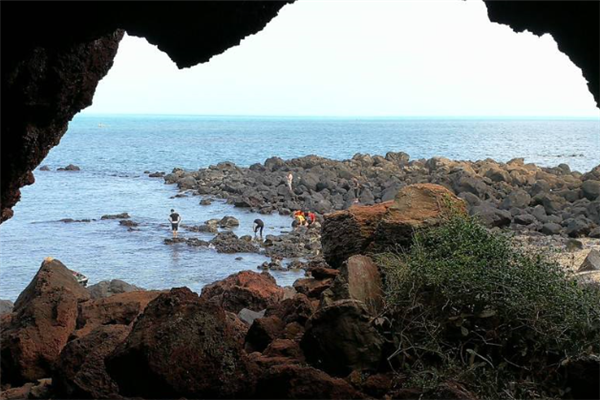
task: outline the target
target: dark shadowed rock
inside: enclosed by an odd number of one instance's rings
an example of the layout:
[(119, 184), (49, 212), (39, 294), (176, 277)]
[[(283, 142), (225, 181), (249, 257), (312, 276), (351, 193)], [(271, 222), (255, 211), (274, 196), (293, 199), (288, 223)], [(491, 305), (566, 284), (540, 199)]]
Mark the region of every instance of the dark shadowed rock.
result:
[(248, 359), (242, 348), (243, 335), (221, 307), (202, 300), (187, 288), (177, 288), (160, 296), (150, 303), (134, 325), (131, 333), (105, 361), (108, 373), (119, 386), (121, 395), (133, 397), (158, 398), (208, 398), (243, 397), (248, 392), (249, 368)]
[(265, 316), (276, 316), (286, 324), (296, 322), (303, 326), (304, 326), (307, 320), (311, 317), (315, 310), (309, 298), (305, 295), (301, 293), (297, 293), (292, 298), (285, 299), (278, 303), (272, 305), (265, 311)]
[(100, 218), (103, 220), (114, 219), (126, 219), (130, 218), (130, 216), (127, 212), (123, 213), (110, 215), (104, 215)]
[(561, 225), (554, 223), (550, 222), (544, 224), (541, 229), (541, 232), (547, 235), (552, 235), (559, 234), (562, 228)]
[(530, 225), (536, 222), (537, 220), (533, 215), (529, 214), (519, 214), (514, 217), (514, 222), (520, 225)]
[(134, 221), (128, 220), (120, 220), (119, 223), (121, 226), (130, 227), (135, 227), (139, 226), (139, 223)]
[(214, 245), (217, 250), (217, 252), (230, 254), (237, 253), (255, 253), (259, 252), (259, 248), (250, 242), (241, 239), (237, 237), (234, 233), (229, 231), (219, 233), (209, 242)]
[(258, 273), (251, 271), (243, 271), (236, 274), (231, 275), (225, 279), (206, 286), (202, 289), (201, 298), (208, 301), (214, 302), (230, 312), (239, 313), (244, 307), (257, 312), (265, 309), (271, 305), (280, 301), (283, 296), (283, 289), (277, 285), (274, 278), (268, 273)]
[(96, 284), (86, 287), (92, 299), (98, 299), (107, 297), (111, 296), (115, 294), (124, 293), (134, 291), (144, 291), (145, 289), (139, 287), (128, 283), (118, 279), (109, 280), (102, 281)]
[(307, 361), (316, 367), (334, 375), (345, 376), (353, 370), (373, 370), (377, 368), (382, 360), (384, 340), (371, 324), (369, 314), (363, 303), (355, 300), (341, 300), (320, 309), (307, 321), (306, 330), (301, 343)]
[(591, 271), (600, 271), (600, 253), (597, 249), (592, 249), (588, 254), (578, 270), (578, 272)]
[(283, 364), (273, 366), (264, 372), (258, 379), (256, 390), (256, 397), (267, 399), (359, 399), (366, 398), (365, 394), (360, 393), (344, 380), (339, 378), (333, 378), (324, 372), (310, 367), (292, 364)]
[(477, 217), (485, 226), (490, 227), (502, 227), (507, 226), (511, 223), (512, 217), (511, 213), (508, 211), (495, 208), (494, 206), (488, 203), (482, 203), (481, 205), (477, 206), (471, 208), (470, 213), (473, 216)]
[(286, 325), (280, 318), (274, 315), (256, 319), (250, 327), (245, 338), (245, 348), (248, 353), (255, 351), (261, 352), (275, 339), (282, 336), (282, 334)]
[(570, 237), (574, 238), (587, 236), (593, 227), (593, 223), (587, 219), (583, 217), (573, 219), (569, 220), (566, 226), (565, 233)]
[(41, 171), (50, 171), (50, 168), (46, 165), (42, 166), (38, 169)]
[(1, 361), (2, 383), (20, 384), (50, 376), (59, 355), (76, 325), (79, 303), (89, 299), (89, 294), (76, 280), (72, 271), (66, 268), (60, 261), (50, 259), (43, 262), (39, 270), (31, 282), (15, 302), (13, 318), (2, 331), (1, 352)]
[(508, 210), (514, 207), (521, 208), (527, 207), (531, 201), (531, 197), (528, 193), (523, 190), (518, 189), (513, 191), (506, 197), (504, 199), (501, 203), (500, 208), (506, 210)]
[(80, 167), (77, 166), (72, 164), (69, 164), (69, 165), (65, 167), (61, 167), (56, 170), (58, 171), (80, 171)]
[(299, 293), (303, 294), (310, 298), (319, 298), (322, 293), (331, 286), (333, 282), (333, 278), (329, 278), (320, 280), (313, 278), (304, 278), (302, 279), (297, 279), (293, 284), (294, 289)]
[(594, 180), (586, 180), (582, 185), (581, 187), (582, 191), (584, 197), (592, 201), (600, 197), (600, 181)]
[(105, 357), (112, 353), (116, 346), (125, 340), (131, 329), (128, 325), (111, 325), (98, 327), (85, 337), (69, 342), (60, 355), (59, 362), (53, 376), (53, 383), (57, 393), (60, 397), (71, 398), (119, 398), (119, 388), (107, 373), (104, 361)]

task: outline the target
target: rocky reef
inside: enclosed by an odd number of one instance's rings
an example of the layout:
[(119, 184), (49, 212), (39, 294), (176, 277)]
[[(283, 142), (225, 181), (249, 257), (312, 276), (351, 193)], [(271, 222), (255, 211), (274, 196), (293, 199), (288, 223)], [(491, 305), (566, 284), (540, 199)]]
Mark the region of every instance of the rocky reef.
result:
[[(386, 276), (372, 256), (389, 248), (410, 249), (416, 234), (444, 224), (451, 215), (467, 215), (466, 202), (442, 186), (428, 183), (409, 185), (400, 189), (390, 201), (370, 206), (356, 206), (324, 216), (322, 241), (325, 261), (308, 263), (308, 278), (298, 279), (292, 287), (280, 288), (268, 272), (243, 271), (205, 287), (199, 295), (184, 287), (161, 291), (145, 291), (120, 281), (107, 282), (87, 289), (79, 285), (70, 270), (57, 260), (46, 259), (30, 284), (19, 297), (12, 312), (4, 313), (1, 320), (1, 360), (2, 398), (33, 398), (37, 396), (67, 398), (232, 398), (418, 398), (426, 390), (395, 371), (388, 359), (397, 347), (389, 333), (389, 321), (382, 317), (386, 309)], [(594, 391), (593, 371), (599, 363), (588, 360), (569, 364), (580, 370), (575, 398)], [(448, 381), (443, 384), (441, 398), (476, 398), (471, 391), (459, 383)], [(335, 246), (343, 238), (344, 246)]]
[[(565, 164), (550, 168), (527, 163), (522, 159), (514, 159), (504, 163), (489, 159), (478, 161), (454, 161), (440, 157), (428, 159), (410, 160), (409, 154), (388, 152), (385, 156), (364, 154), (356, 154), (351, 160), (337, 161), (315, 156), (307, 156), (289, 160), (273, 157), (244, 169), (226, 161), (194, 172), (177, 168), (163, 177), (167, 184), (177, 184), (180, 189), (207, 198), (214, 197), (225, 199), (228, 203), (260, 213), (278, 212), (286, 216), (296, 210), (309, 210), (318, 214), (321, 220), (324, 214), (346, 209), (357, 203), (363, 205), (385, 204), (394, 199), (399, 189), (411, 184), (430, 183), (443, 186), (464, 200), (470, 214), (478, 217), (489, 227), (509, 227), (516, 231), (538, 234), (600, 238), (600, 165), (585, 173), (573, 171)], [(287, 184), (287, 176), (291, 173), (293, 177), (291, 192)], [(358, 181), (358, 191), (354, 179)]]

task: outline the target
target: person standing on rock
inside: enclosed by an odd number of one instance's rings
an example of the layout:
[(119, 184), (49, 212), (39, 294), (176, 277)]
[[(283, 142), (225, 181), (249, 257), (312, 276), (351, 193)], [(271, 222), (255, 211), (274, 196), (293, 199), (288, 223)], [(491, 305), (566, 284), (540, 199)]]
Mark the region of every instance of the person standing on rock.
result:
[(176, 213), (174, 209), (171, 209), (171, 213), (169, 217), (169, 222), (171, 223), (172, 233), (174, 238), (177, 238), (178, 231), (178, 227), (181, 221), (181, 216), (177, 213)]
[(263, 231), (264, 227), (264, 222), (260, 219), (255, 219), (254, 222), (255, 225), (253, 230), (256, 237), (256, 233), (259, 231), (260, 231), (259, 235), (262, 240)]
[(361, 189), (361, 185), (357, 177), (353, 175), (352, 180), (352, 187), (354, 191), (354, 195), (355, 197), (354, 202), (356, 205), (359, 201)]
[(292, 186), (293, 178), (293, 174), (290, 172), (287, 177), (287, 182), (289, 189), (292, 194), (294, 194)]

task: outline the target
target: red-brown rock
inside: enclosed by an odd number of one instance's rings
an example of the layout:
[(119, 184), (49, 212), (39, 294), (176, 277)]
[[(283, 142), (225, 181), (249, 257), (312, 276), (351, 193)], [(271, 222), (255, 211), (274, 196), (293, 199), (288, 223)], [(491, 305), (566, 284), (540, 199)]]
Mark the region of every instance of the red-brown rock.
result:
[(277, 302), (283, 298), (284, 290), (276, 284), (275, 280), (268, 272), (258, 273), (251, 271), (242, 271), (205, 287), (202, 290), (201, 299), (208, 300), (214, 302), (222, 307), (226, 310), (238, 314), (244, 307), (255, 311), (260, 311)]
[(86, 336), (69, 342), (60, 355), (59, 361), (53, 377), (53, 381), (58, 397), (75, 398), (118, 398), (118, 387), (106, 372), (104, 360), (118, 345), (125, 340), (131, 329), (128, 325), (113, 324), (99, 326)]
[(102, 325), (117, 324), (128, 325), (134, 321), (139, 314), (143, 312), (149, 302), (153, 300), (159, 295), (165, 292), (157, 291), (132, 291), (94, 300), (87, 301), (79, 305), (79, 314), (77, 320), (77, 329), (73, 334), (73, 338), (79, 338), (86, 335), (97, 327)]
[(318, 299), (323, 292), (330, 287), (333, 282), (332, 278), (322, 280), (318, 280), (313, 278), (303, 278), (295, 281), (293, 285), (297, 292), (305, 295), (310, 298)]
[(71, 334), (75, 328), (78, 311), (78, 303), (89, 299), (89, 294), (75, 279), (73, 273), (57, 260), (43, 261), (41, 268), (28, 286), (17, 299), (11, 320), (3, 330), (1, 346), (1, 378), (3, 383), (8, 382), (17, 385), (50, 376), (56, 361)]
[(282, 301), (267, 308), (265, 315), (266, 317), (274, 315), (280, 318), (284, 323), (288, 324), (293, 322), (297, 322), (303, 326), (314, 312), (314, 309), (308, 297), (304, 294), (298, 293), (293, 297)]
[(335, 269), (330, 268), (326, 268), (322, 266), (318, 266), (316, 267), (310, 268), (306, 271), (310, 272), (312, 277), (318, 280), (321, 280), (329, 278), (334, 278), (338, 275), (339, 271)]
[(408, 247), (412, 244), (412, 240), (415, 230), (432, 226), (438, 224), (452, 211), (466, 214), (466, 207), (464, 201), (455, 196), (451, 191), (441, 185), (431, 184), (414, 184), (402, 188), (397, 194), (394, 200), (370, 206), (353, 206), (347, 210), (335, 212), (325, 216), (322, 232), (322, 244), (324, 257), (328, 264), (335, 268), (339, 268), (350, 256), (357, 254), (365, 254), (371, 251), (381, 251), (399, 246)]
[(245, 340), (245, 348), (248, 353), (256, 351), (262, 352), (273, 340), (282, 336), (286, 325), (278, 316), (270, 316), (268, 317), (258, 318), (253, 323), (247, 333)]
[(383, 308), (383, 286), (381, 276), (378, 267), (369, 257), (360, 255), (354, 255), (345, 262), (340, 269), (340, 273), (334, 281), (333, 285), (329, 289), (325, 291), (322, 297), (322, 305), (328, 305), (337, 300), (348, 299), (358, 300), (365, 304), (371, 314), (375, 315)]
[(359, 392), (344, 380), (339, 378), (334, 378), (322, 371), (309, 367), (293, 364), (283, 364), (273, 366), (263, 373), (260, 377), (257, 383), (255, 398), (270, 399), (361, 399), (368, 397)]
[(250, 371), (248, 359), (242, 347), (242, 336), (235, 326), (231, 325), (225, 311), (214, 303), (203, 301), (187, 288), (177, 288), (159, 296), (149, 304), (134, 324), (131, 334), (105, 361), (108, 373), (117, 382), (122, 396), (153, 398), (177, 398), (182, 397), (197, 398), (247, 397)]
[(274, 357), (287, 357), (291, 359), (295, 359), (301, 361), (305, 360), (302, 351), (299, 346), (298, 342), (288, 339), (276, 339), (271, 342), (263, 352), (263, 356)]

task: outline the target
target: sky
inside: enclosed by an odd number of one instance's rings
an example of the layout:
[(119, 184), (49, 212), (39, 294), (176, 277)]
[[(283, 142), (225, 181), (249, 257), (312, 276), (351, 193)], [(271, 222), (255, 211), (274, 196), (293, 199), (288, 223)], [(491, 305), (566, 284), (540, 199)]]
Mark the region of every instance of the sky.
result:
[(99, 84), (92, 105), (83, 114), (148, 114), (375, 117), (513, 116), (568, 117), (596, 117), (600, 115), (580, 69), (558, 50), (556, 43), (550, 35), (536, 36), (529, 32), (515, 33), (507, 26), (489, 22), (485, 5), (481, 0), (395, 1), (300, 0), (282, 8), (279, 14), (261, 32), (245, 38), (241, 44), (213, 57), (209, 62), (181, 70), (166, 55), (142, 38), (127, 36), (122, 40), (113, 67)]

